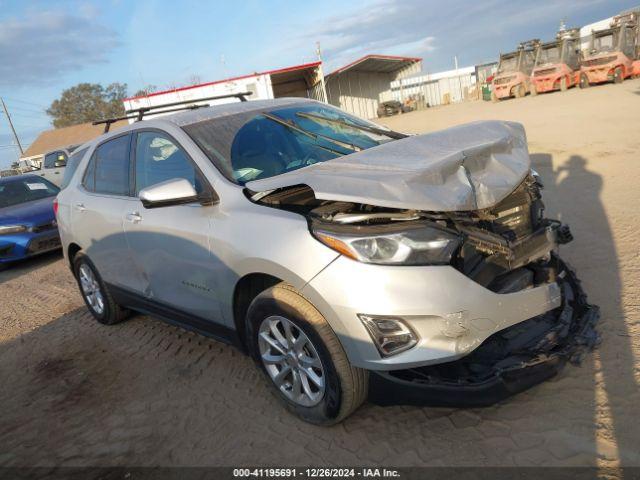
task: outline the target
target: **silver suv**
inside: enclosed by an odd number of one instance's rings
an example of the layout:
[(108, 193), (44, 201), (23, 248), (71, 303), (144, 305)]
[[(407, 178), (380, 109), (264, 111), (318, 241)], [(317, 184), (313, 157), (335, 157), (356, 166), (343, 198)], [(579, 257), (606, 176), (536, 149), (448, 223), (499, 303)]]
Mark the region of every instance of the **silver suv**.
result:
[(553, 376), (568, 360), (575, 361), (596, 343), (597, 308), (589, 305), (572, 270), (556, 254), (559, 245), (572, 239), (567, 227), (544, 217), (540, 180), (531, 170), (523, 126), (507, 122), (479, 122), (425, 135), (408, 136), (352, 116), (325, 104), (297, 98), (235, 103), (192, 110), (138, 122), (79, 147), (82, 155), (57, 199), (57, 215), (64, 251), (89, 310), (101, 324), (116, 324), (136, 310), (236, 345), (251, 355), (286, 408), (309, 422), (326, 425), (341, 421), (363, 402), (468, 406), (490, 404)]

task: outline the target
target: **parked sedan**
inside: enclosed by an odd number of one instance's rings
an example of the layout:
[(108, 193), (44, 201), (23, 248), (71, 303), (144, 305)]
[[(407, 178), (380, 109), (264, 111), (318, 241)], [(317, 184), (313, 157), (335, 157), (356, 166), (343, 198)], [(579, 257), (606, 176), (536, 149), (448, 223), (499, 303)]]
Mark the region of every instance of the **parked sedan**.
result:
[(49, 251), (60, 248), (60, 239), (52, 203), (59, 190), (57, 186), (47, 180), (34, 175), (21, 175), (0, 179), (0, 266), (9, 263)]

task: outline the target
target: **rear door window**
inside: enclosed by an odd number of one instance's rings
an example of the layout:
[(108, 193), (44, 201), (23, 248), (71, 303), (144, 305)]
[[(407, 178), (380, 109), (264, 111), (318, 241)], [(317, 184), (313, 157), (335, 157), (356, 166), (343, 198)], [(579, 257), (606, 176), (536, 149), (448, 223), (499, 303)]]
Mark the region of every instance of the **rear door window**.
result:
[(97, 193), (125, 196), (130, 194), (129, 171), (130, 167), (129, 154), (130, 135), (122, 135), (106, 142), (97, 147), (87, 168), (83, 182), (86, 189)]
[(87, 147), (72, 154), (69, 158), (65, 169), (64, 174), (63, 180), (61, 185), (61, 189), (65, 188), (69, 183), (74, 174), (78, 167), (80, 162), (86, 153), (89, 147)]

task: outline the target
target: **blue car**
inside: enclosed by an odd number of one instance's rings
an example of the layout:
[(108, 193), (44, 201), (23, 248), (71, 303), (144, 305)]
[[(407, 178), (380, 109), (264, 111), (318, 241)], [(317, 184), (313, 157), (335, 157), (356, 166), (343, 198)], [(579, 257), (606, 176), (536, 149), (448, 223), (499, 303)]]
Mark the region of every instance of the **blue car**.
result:
[(54, 200), (60, 189), (49, 181), (35, 175), (21, 175), (10, 177), (0, 178), (0, 267), (5, 264), (57, 249), (61, 247), (57, 224), (53, 207)]

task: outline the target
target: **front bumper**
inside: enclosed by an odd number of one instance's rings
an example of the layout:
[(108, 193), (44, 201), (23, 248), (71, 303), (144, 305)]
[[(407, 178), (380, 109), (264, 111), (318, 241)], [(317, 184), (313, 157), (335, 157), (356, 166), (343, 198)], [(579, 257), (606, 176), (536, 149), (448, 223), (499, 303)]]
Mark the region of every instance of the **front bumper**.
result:
[(609, 82), (613, 81), (613, 72), (614, 65), (608, 65), (593, 67), (584, 67), (581, 69), (581, 73), (586, 75), (590, 83), (600, 83)]
[[(358, 368), (379, 371), (399, 370), (455, 361), (471, 353), (493, 334), (559, 307), (562, 302), (561, 287), (554, 281), (511, 293), (496, 293), (477, 283), (451, 266), (381, 266), (361, 263), (340, 256), (302, 288), (302, 293), (317, 307), (330, 324), (340, 340), (351, 363)], [(382, 358), (357, 314), (401, 317), (419, 337), (417, 345), (408, 350), (390, 357)], [(554, 243), (538, 244), (532, 241), (532, 247), (513, 261), (532, 261), (548, 254)]]
[(599, 317), (599, 308), (589, 304), (574, 273), (558, 259), (564, 273), (561, 283), (563, 302), (560, 308), (493, 335), (469, 356), (461, 360), (438, 366), (390, 372), (370, 372), (369, 400), (380, 405), (396, 404), (465, 407), (488, 406), (529, 388), (556, 375), (567, 362), (579, 363), (583, 355), (600, 341), (595, 326)]
[(57, 229), (36, 233), (28, 232), (23, 234), (7, 235), (0, 236), (0, 263), (8, 263), (20, 260), (61, 248), (60, 236)]
[(493, 90), (497, 98), (502, 99), (508, 98), (512, 96), (512, 89), (518, 84), (515, 82), (510, 82), (510, 83), (498, 85), (493, 84)]

